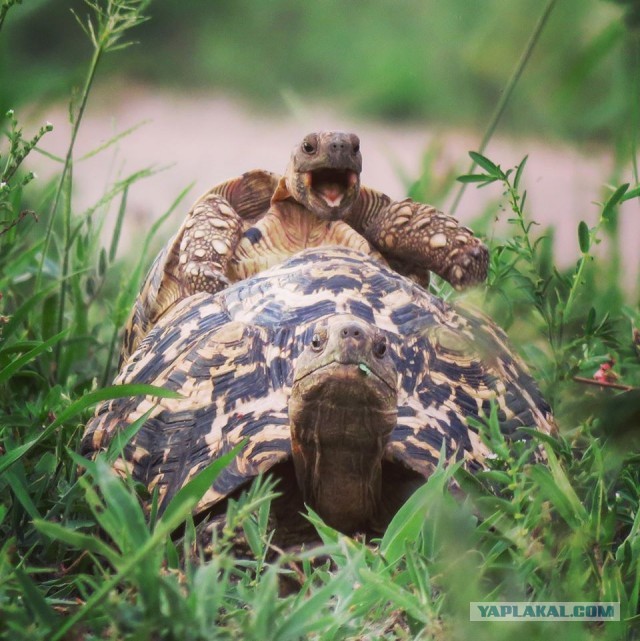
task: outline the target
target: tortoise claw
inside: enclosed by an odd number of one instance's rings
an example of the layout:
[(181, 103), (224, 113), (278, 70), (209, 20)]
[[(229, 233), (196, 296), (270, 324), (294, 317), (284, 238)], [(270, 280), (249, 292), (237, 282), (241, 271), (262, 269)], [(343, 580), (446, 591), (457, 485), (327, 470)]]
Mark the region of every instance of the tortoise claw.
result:
[(453, 259), (446, 273), (445, 278), (453, 287), (459, 290), (485, 282), (488, 273), (489, 255), (487, 247), (478, 241), (477, 243), (466, 247), (460, 248)]

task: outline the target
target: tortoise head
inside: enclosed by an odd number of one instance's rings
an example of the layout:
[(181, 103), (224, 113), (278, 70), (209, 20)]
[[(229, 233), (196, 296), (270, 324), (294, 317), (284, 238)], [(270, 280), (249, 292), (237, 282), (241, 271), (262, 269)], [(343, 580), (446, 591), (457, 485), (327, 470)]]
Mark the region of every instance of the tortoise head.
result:
[(295, 367), (293, 387), (289, 403), (289, 414), (293, 461), (297, 479), (305, 501), (331, 526), (347, 533), (366, 527), (374, 520), (380, 503), (382, 458), (385, 447), (397, 421), (397, 374), (386, 335), (371, 324), (345, 316), (337, 316), (316, 326), (309, 343), (299, 357)]
[(359, 139), (355, 134), (338, 132), (320, 132), (307, 135), (293, 150), (289, 164), (272, 198), (272, 203), (292, 198), (318, 217), (327, 220), (342, 220), (348, 213), (357, 199), (360, 189), (360, 175), (362, 168), (362, 159)]

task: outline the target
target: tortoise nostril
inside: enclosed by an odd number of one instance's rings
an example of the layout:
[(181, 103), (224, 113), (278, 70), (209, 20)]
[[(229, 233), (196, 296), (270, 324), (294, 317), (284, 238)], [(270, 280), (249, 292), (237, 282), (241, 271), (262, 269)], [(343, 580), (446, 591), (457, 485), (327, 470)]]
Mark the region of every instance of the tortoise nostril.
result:
[(356, 325), (348, 325), (341, 328), (340, 335), (343, 338), (349, 338), (360, 339), (363, 335), (361, 328)]

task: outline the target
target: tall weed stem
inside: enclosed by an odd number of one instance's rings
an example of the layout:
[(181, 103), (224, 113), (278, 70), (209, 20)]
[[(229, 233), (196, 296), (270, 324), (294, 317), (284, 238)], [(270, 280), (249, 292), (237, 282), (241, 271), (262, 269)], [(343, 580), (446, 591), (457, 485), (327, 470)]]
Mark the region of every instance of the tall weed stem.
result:
[[(83, 118), (99, 64), (104, 54), (127, 47), (131, 42), (120, 42), (125, 32), (147, 19), (141, 14), (151, 0), (108, 0), (104, 7), (97, 1), (86, 0), (87, 5), (93, 10), (93, 21), (90, 16), (84, 23), (74, 14), (79, 25), (92, 42), (93, 51), (81, 93), (77, 111), (73, 111), (71, 136), (60, 177), (53, 199), (44, 243), (36, 277), (36, 290), (40, 289), (43, 269), (50, 245), (55, 221), (61, 200), (65, 193), (67, 201), (64, 209), (63, 232), (63, 257), (57, 321), (57, 332), (61, 331), (64, 324), (65, 305), (67, 293), (67, 277), (69, 273), (70, 255), (73, 243), (71, 231), (71, 221), (72, 211), (71, 200), (73, 185), (73, 156), (77, 137)], [(56, 362), (60, 363), (61, 344), (56, 347)]]
[[(36, 279), (36, 290), (39, 290), (44, 263), (48, 252), (57, 211), (66, 184), (70, 193), (72, 186), (71, 169), (73, 162), (73, 154), (77, 136), (83, 117), (92, 85), (103, 50), (99, 48), (94, 50), (82, 91), (77, 113), (73, 118), (73, 122), (70, 140), (59, 181), (53, 198), (46, 235)], [(70, 226), (69, 221), (65, 220), (65, 235), (63, 249), (66, 256), (69, 249), (69, 238), (67, 231)], [(61, 296), (64, 290), (64, 276), (63, 274)], [(62, 297), (59, 306), (64, 307)]]
[[(494, 133), (504, 113), (516, 86), (525, 69), (535, 47), (547, 22), (553, 8), (557, 0), (549, 0), (537, 22), (521, 56), (497, 104), (493, 114), (479, 146), (479, 152), (483, 153)], [(466, 188), (466, 184), (462, 183), (450, 209), (450, 213), (454, 215), (464, 194)], [(474, 160), (468, 169), (467, 174), (471, 174), (477, 165)]]

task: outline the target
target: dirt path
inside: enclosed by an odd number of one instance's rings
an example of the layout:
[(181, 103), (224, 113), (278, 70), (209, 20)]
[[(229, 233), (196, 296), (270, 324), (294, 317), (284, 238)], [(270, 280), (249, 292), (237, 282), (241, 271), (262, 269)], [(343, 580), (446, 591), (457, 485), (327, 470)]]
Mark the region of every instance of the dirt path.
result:
[[(126, 232), (123, 236), (122, 252), (132, 252), (139, 246), (139, 236), (164, 212), (182, 189), (195, 182), (183, 205), (164, 226), (165, 237), (174, 231), (193, 200), (212, 185), (252, 168), (260, 167), (282, 172), (292, 146), (307, 132), (324, 128), (353, 130), (361, 136), (364, 160), (363, 182), (399, 199), (406, 195), (401, 173), (412, 178), (419, 175), (423, 153), (436, 140), (443, 148), (438, 164), (443, 169), (456, 164), (463, 173), (468, 165), (467, 151), (477, 147), (478, 136), (458, 132), (357, 121), (326, 109), (293, 106), (289, 115), (268, 116), (230, 98), (206, 94), (177, 95), (141, 87), (123, 86), (110, 90), (103, 87), (92, 98), (77, 142), (76, 157), (81, 157), (119, 133), (142, 122), (146, 122), (110, 150), (77, 164), (74, 176), (77, 187), (75, 206), (78, 212), (98, 201), (109, 181), (149, 166), (169, 168), (136, 184), (130, 189)], [(528, 214), (543, 226), (556, 225), (556, 251), (561, 265), (572, 264), (579, 254), (576, 228), (580, 219), (594, 224), (600, 209), (592, 203), (602, 199), (603, 183), (611, 175), (612, 159), (601, 152), (582, 155), (567, 146), (543, 145), (539, 141), (494, 139), (486, 154), (505, 168), (516, 165), (525, 154), (529, 155), (524, 181), (528, 191)], [(621, 210), (622, 255), (629, 289), (635, 289), (640, 268), (640, 204), (628, 201)], [(70, 135), (66, 109), (60, 106), (32, 115), (39, 121), (50, 120), (56, 129), (44, 140), (43, 148), (57, 155), (63, 155)], [(456, 215), (467, 222), (483, 211), (487, 203), (500, 197), (499, 187), (479, 189), (469, 186)], [(46, 177), (56, 169), (49, 160), (39, 155), (34, 163), (36, 171)], [(439, 205), (446, 211), (452, 199)]]

